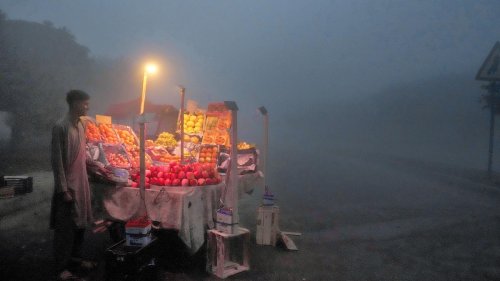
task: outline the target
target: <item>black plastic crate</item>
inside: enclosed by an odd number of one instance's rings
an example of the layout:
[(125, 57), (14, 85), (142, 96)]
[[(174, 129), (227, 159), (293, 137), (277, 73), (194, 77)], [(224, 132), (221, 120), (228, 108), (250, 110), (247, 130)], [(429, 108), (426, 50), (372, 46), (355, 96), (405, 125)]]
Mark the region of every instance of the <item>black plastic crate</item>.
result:
[(126, 246), (126, 240), (123, 240), (113, 245), (107, 249), (105, 253), (106, 273), (107, 280), (122, 280), (129, 279), (134, 276), (136, 276), (145, 268), (152, 264), (156, 255), (157, 247), (157, 238), (153, 237), (152, 241), (146, 246)]
[(14, 188), (15, 192), (16, 195), (20, 194), (31, 193), (33, 190), (33, 177), (29, 176), (3, 176), (5, 183), (6, 186), (9, 186)]

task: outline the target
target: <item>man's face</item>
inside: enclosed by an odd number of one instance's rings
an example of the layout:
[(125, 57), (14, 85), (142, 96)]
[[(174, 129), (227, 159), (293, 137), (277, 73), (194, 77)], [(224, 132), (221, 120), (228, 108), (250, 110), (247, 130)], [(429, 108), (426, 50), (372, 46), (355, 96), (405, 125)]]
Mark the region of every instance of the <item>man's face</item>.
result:
[(72, 107), (72, 111), (77, 114), (77, 116), (86, 116), (89, 109), (89, 100), (82, 100), (80, 101), (76, 101), (74, 102)]

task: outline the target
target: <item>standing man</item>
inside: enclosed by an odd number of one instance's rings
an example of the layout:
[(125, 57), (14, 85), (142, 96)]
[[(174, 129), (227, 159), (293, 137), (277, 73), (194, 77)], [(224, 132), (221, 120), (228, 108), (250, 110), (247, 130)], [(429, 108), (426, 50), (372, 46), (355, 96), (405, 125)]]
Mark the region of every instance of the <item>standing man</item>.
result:
[(89, 262), (82, 263), (81, 252), (84, 239), (85, 228), (93, 222), (91, 206), (91, 196), (86, 167), (86, 143), (84, 127), (79, 117), (86, 115), (89, 108), (89, 95), (82, 90), (70, 90), (65, 97), (69, 107), (68, 113), (56, 123), (52, 130), (51, 161), (54, 178), (54, 193), (52, 199), (50, 226), (54, 231), (53, 249), (59, 280), (75, 280), (79, 279), (72, 272), (70, 265), (76, 263), (89, 267)]

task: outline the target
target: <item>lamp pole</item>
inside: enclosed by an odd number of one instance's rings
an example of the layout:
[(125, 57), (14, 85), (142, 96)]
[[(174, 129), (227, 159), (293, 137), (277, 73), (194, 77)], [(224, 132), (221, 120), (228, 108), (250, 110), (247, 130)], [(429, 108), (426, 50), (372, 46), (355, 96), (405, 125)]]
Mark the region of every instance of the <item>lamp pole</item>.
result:
[(141, 97), (141, 103), (139, 120), (140, 136), (140, 155), (139, 153), (140, 161), (140, 181), (139, 185), (141, 198), (145, 199), (144, 195), (145, 191), (145, 172), (146, 168), (145, 157), (145, 125), (146, 121), (145, 119), (144, 110), (146, 94), (147, 83), (148, 73), (152, 74), (156, 72), (156, 65), (148, 64), (145, 69), (143, 79), (143, 83)]

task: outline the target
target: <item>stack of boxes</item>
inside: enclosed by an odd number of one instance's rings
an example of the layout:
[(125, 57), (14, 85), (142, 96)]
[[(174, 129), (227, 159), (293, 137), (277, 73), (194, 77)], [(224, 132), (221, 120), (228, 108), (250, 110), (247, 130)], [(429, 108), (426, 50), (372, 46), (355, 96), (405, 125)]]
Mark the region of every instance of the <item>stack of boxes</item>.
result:
[(125, 227), (126, 241), (126, 246), (140, 246), (142, 247), (147, 245), (151, 242), (152, 238), (151, 233), (151, 227), (152, 225), (150, 220), (146, 218), (140, 218), (138, 219), (130, 220), (126, 223)]

